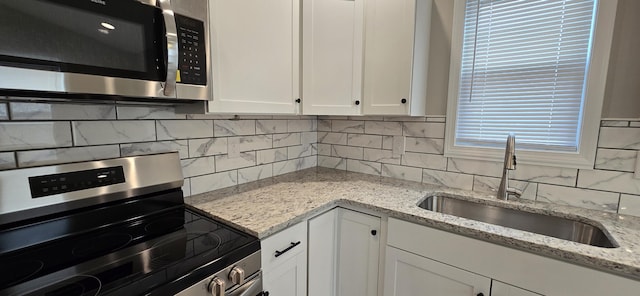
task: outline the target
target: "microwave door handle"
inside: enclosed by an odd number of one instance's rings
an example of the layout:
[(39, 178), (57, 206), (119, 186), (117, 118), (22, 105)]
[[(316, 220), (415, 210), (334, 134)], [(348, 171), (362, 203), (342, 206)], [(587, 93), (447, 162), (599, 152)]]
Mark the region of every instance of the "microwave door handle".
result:
[(163, 93), (166, 96), (175, 96), (176, 82), (176, 75), (178, 67), (178, 47), (177, 28), (174, 13), (171, 6), (170, 0), (158, 0), (157, 2), (162, 12), (166, 30), (167, 48), (167, 75), (164, 86)]

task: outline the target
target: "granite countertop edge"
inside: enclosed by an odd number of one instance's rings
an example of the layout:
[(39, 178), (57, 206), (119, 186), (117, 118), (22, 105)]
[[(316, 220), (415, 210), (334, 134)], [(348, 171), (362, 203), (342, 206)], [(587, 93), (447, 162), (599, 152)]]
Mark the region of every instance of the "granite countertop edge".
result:
[[(612, 273), (636, 280), (640, 279), (640, 218), (558, 205), (528, 201), (514, 202), (499, 201), (487, 194), (424, 184), (402, 180), (322, 168), (312, 168), (254, 182), (204, 193), (185, 198), (187, 204), (214, 218), (262, 239), (303, 221), (336, 207), (343, 207), (355, 209), (365, 209), (398, 219), (544, 256)], [(501, 205), (507, 207), (574, 218), (602, 226), (620, 246), (612, 249), (595, 247), (519, 230), (424, 210), (416, 205), (430, 194), (451, 194), (463, 199), (470, 199), (476, 202)]]

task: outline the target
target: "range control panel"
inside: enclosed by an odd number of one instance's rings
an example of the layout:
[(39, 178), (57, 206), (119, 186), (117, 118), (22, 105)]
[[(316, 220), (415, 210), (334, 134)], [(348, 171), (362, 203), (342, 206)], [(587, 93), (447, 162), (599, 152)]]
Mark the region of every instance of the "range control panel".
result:
[(73, 172), (29, 177), (29, 182), (32, 198), (42, 197), (80, 190), (94, 188), (126, 182), (122, 165), (121, 166), (111, 167)]
[(176, 24), (178, 33), (179, 53), (178, 72), (179, 78), (177, 82), (185, 84), (206, 85), (207, 81), (206, 65), (205, 31), (203, 22), (198, 20), (179, 15), (175, 15)]

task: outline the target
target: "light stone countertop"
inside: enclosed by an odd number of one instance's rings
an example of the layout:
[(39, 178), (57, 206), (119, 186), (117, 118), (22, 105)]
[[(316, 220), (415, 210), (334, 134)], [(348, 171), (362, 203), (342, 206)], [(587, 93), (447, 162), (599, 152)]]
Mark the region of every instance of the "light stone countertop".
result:
[[(312, 168), (263, 180), (205, 193), (185, 198), (186, 203), (207, 213), (215, 219), (225, 222), (254, 235), (262, 239), (288, 227), (337, 206), (369, 209), (395, 218), (542, 255), (640, 280), (640, 218), (636, 217), (530, 201), (507, 202), (498, 200), (491, 195), (363, 174), (323, 168)], [(482, 203), (497, 204), (510, 208), (525, 209), (532, 212), (544, 213), (586, 221), (591, 220), (604, 227), (620, 247), (616, 248), (601, 248), (444, 214), (421, 209), (416, 204), (432, 193), (453, 194)]]

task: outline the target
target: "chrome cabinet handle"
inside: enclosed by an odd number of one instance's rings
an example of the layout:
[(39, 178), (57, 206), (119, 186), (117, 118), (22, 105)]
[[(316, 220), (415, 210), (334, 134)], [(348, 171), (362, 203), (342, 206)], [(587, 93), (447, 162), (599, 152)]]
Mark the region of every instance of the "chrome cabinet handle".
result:
[(301, 244), (301, 241), (297, 241), (299, 242), (291, 242), (290, 246), (285, 249), (281, 251), (277, 250), (275, 252), (275, 257), (279, 257), (280, 256), (297, 246)]
[(175, 94), (176, 84), (176, 78), (178, 66), (178, 45), (177, 28), (174, 13), (171, 6), (170, 0), (158, 0), (158, 5), (162, 11), (164, 21), (166, 30), (167, 45), (167, 59), (166, 63), (167, 69), (167, 75), (163, 89), (163, 94), (166, 96), (172, 96)]

